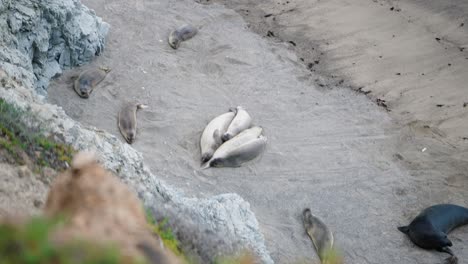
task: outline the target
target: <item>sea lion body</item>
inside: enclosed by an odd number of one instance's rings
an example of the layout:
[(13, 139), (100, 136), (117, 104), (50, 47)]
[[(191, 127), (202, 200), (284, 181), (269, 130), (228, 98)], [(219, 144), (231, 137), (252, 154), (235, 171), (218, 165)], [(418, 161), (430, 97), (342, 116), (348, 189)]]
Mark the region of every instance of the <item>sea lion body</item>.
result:
[(457, 260), (453, 252), (448, 248), (452, 246), (452, 242), (447, 238), (447, 234), (454, 229), (463, 225), (468, 224), (468, 208), (451, 204), (439, 204), (426, 208), (417, 216), (413, 220), (408, 226), (404, 226), (398, 227), (398, 230), (408, 235), (411, 241), (420, 247), (426, 249), (433, 249), (450, 254), (452, 256), (448, 260), (449, 263), (457, 263)]
[(118, 126), (121, 133), (125, 139), (129, 144), (133, 143), (136, 137), (136, 131), (137, 125), (136, 112), (137, 110), (146, 108), (147, 106), (143, 104), (126, 104), (119, 113), (118, 118)]
[(236, 114), (234, 118), (228, 128), (226, 132), (223, 134), (222, 139), (224, 142), (229, 140), (241, 132), (250, 127), (252, 123), (252, 119), (248, 112), (242, 107), (238, 106), (235, 111), (236, 111)]
[(322, 263), (326, 263), (328, 256), (333, 248), (334, 244), (334, 238), (332, 233), (330, 229), (324, 224), (322, 220), (312, 214), (310, 209), (306, 208), (303, 212), (303, 222), (307, 233), (311, 239), (318, 254), (320, 258)]
[(169, 44), (173, 49), (177, 49), (182, 41), (186, 41), (194, 36), (198, 33), (198, 29), (191, 25), (187, 24), (178, 28), (170, 33), (169, 36), (168, 40)]
[(202, 134), (200, 141), (201, 153), (201, 157), (202, 163), (207, 162), (213, 155), (216, 150), (222, 143), (221, 137), (226, 131), (228, 127), (235, 115), (232, 111), (218, 116), (209, 122), (205, 128)]
[(267, 142), (267, 138), (261, 135), (262, 131), (262, 127), (253, 127), (253, 128), (244, 130), (244, 131), (235, 137), (221, 145), (215, 152), (210, 160), (205, 165), (203, 169), (210, 167), (238, 167), (245, 163), (254, 159), (260, 155), (265, 148)]
[(82, 72), (74, 82), (74, 90), (80, 97), (84, 98), (88, 98), (96, 86), (105, 79), (106, 75), (111, 70), (107, 68), (100, 68), (96, 69), (92, 68), (94, 69), (89, 69)]

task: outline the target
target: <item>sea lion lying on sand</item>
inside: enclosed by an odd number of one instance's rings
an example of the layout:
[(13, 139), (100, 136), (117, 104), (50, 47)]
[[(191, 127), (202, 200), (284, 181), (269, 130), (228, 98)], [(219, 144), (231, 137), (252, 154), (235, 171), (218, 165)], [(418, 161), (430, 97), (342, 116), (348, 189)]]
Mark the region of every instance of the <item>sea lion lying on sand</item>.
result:
[(182, 41), (186, 41), (194, 36), (198, 33), (198, 29), (195, 27), (191, 25), (186, 24), (178, 28), (170, 33), (168, 39), (169, 44), (173, 49), (177, 49)]
[(303, 223), (307, 233), (311, 239), (318, 254), (322, 263), (328, 263), (329, 257), (334, 245), (334, 238), (332, 233), (330, 229), (324, 224), (322, 220), (312, 214), (310, 209), (306, 208), (303, 212)]
[(216, 150), (222, 143), (221, 137), (226, 131), (228, 127), (235, 115), (235, 112), (231, 111), (218, 116), (209, 122), (205, 128), (203, 132), (200, 140), (201, 154), (201, 158), (202, 164), (210, 160)]
[(451, 204), (439, 204), (426, 208), (407, 226), (402, 226), (398, 227), (398, 230), (409, 236), (410, 240), (421, 248), (428, 249), (433, 249), (450, 254), (452, 256), (446, 259), (446, 263), (454, 264), (458, 263), (458, 259), (451, 250), (452, 242), (448, 239), (447, 234), (454, 229), (463, 225), (468, 224), (468, 208)]
[(119, 113), (118, 118), (118, 126), (121, 133), (125, 139), (129, 144), (132, 144), (136, 138), (137, 128), (137, 121), (136, 114), (137, 110), (147, 108), (147, 105), (142, 104), (127, 103), (123, 107)]
[(222, 136), (223, 143), (224, 142), (229, 140), (241, 132), (250, 127), (252, 123), (252, 119), (248, 112), (241, 106), (239, 106), (235, 108), (235, 110), (236, 114), (234, 118), (227, 129), (227, 130)]
[(111, 70), (111, 68), (101, 67), (99, 68), (94, 68), (83, 71), (76, 79), (74, 83), (74, 90), (80, 97), (84, 98), (88, 98), (94, 89), (98, 84), (104, 80), (107, 75)]
[(215, 152), (212, 157), (202, 168), (203, 169), (211, 167), (238, 167), (245, 163), (254, 159), (260, 155), (264, 150), (268, 139), (262, 135), (262, 128), (257, 126), (243, 131), (233, 138), (223, 143)]

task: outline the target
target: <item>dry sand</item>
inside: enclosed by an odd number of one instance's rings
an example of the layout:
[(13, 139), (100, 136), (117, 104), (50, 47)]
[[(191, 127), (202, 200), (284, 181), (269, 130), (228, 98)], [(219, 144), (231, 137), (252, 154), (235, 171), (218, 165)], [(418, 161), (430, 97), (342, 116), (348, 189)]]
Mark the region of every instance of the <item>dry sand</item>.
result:
[[(300, 217), (302, 209), (307, 206), (334, 230), (337, 245), (344, 251), (346, 263), (440, 263), (446, 255), (416, 248), (395, 227), (408, 223), (423, 207), (442, 202), (451, 202), (468, 206), (467, 153), (459, 138), (463, 128), (449, 133), (441, 126), (436, 126), (443, 116), (438, 110), (448, 113), (463, 101), (458, 85), (441, 92), (434, 83), (430, 88), (445, 107), (437, 107), (429, 114), (420, 109), (430, 107), (429, 100), (416, 100), (414, 93), (427, 93), (411, 87), (433, 84), (431, 80), (415, 81), (416, 72), (433, 72), (433, 77), (446, 76), (437, 82), (447, 84), (447, 78), (461, 84), (464, 78), (460, 56), (453, 55), (452, 66), (447, 69), (444, 56), (427, 55), (422, 51), (433, 52), (446, 42), (417, 46), (400, 56), (407, 59), (400, 63), (396, 46), (402, 44), (404, 50), (411, 46), (402, 43), (421, 31), (414, 22), (401, 29), (404, 4), (400, 3), (401, 12), (390, 11), (386, 3), (367, 1), (291, 1), (296, 7), (297, 14), (285, 12), (276, 18), (263, 16), (288, 8), (286, 2), (278, 4), (265, 0), (250, 4), (246, 1), (230, 1), (229, 6), (241, 13), (255, 31), (272, 30), (278, 37), (294, 41), (297, 46), (253, 33), (240, 15), (219, 5), (201, 5), (189, 0), (113, 0), (82, 0), (112, 25), (106, 52), (93, 64), (109, 66), (114, 70), (87, 100), (79, 98), (72, 89), (70, 77), (78, 73), (80, 68), (66, 73), (53, 82), (49, 90), (49, 101), (62, 106), (69, 115), (85, 124), (119, 135), (116, 118), (120, 107), (128, 100), (149, 104), (149, 108), (138, 112), (139, 131), (133, 147), (142, 152), (154, 174), (191, 195), (200, 197), (234, 191), (249, 201), (259, 221), (273, 259), (278, 263), (293, 263), (300, 260), (318, 259), (303, 228)], [(252, 115), (255, 123), (262, 126), (270, 142), (261, 160), (244, 167), (200, 170), (199, 138), (204, 127), (211, 119), (235, 105), (244, 105)], [(175, 51), (167, 45), (167, 36), (171, 30), (185, 23), (192, 23), (201, 27), (199, 34)], [(468, 258), (468, 231), (465, 227), (452, 232), (453, 249), (462, 261)], [(363, 84), (365, 91), (372, 90), (371, 96), (386, 100), (391, 110), (390, 114), (362, 94), (346, 88), (348, 82), (353, 85)], [(425, 61), (426, 68), (419, 69), (415, 59), (406, 58), (416, 52), (422, 57), (432, 56), (442, 66), (434, 67), (434, 61)], [(382, 37), (382, 31), (400, 33), (401, 40), (392, 44)], [(318, 65), (313, 66), (319, 73), (308, 70), (300, 58), (307, 63), (315, 61), (316, 52), (323, 53)], [(409, 108), (412, 112), (406, 118), (402, 112)], [(381, 53), (387, 63), (378, 64)], [(418, 113), (425, 114), (426, 119), (416, 118)], [(373, 43), (364, 36), (376, 36)], [(403, 96), (397, 97), (400, 91), (409, 91)], [(386, 47), (385, 53), (375, 47)]]

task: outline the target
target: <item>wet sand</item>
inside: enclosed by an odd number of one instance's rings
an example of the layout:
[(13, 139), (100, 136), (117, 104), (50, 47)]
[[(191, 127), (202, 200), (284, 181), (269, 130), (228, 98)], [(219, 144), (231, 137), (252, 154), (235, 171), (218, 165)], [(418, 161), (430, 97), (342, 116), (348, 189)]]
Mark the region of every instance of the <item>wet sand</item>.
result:
[[(278, 263), (291, 263), (302, 260), (318, 260), (311, 242), (303, 230), (300, 214), (307, 205), (335, 231), (336, 244), (344, 251), (346, 263), (434, 263), (442, 261), (446, 255), (417, 249), (395, 227), (405, 224), (423, 208), (434, 203), (451, 202), (467, 206), (468, 187), (463, 168), (466, 160), (462, 152), (455, 153), (452, 147), (433, 135), (431, 130), (418, 123), (404, 126), (366, 96), (340, 85), (334, 85), (333, 79), (307, 69), (290, 45), (252, 32), (239, 14), (220, 5), (203, 5), (190, 1), (165, 0), (156, 2), (147, 0), (127, 1), (85, 0), (86, 4), (112, 26), (106, 52), (92, 64), (110, 66), (112, 71), (87, 100), (79, 98), (73, 90), (70, 78), (82, 69), (66, 72), (52, 83), (49, 89), (49, 102), (60, 105), (74, 119), (118, 135), (117, 114), (121, 106), (128, 100), (148, 104), (149, 108), (138, 112), (138, 135), (133, 147), (142, 152), (153, 173), (189, 195), (200, 197), (235, 191), (249, 202), (258, 219), (273, 259)], [(214, 117), (237, 105), (243, 105), (252, 116), (255, 124), (262, 126), (269, 141), (266, 151), (260, 160), (241, 168), (231, 168), (200, 170), (199, 138), (206, 124)], [(167, 36), (171, 30), (185, 23), (192, 23), (202, 28), (198, 34), (175, 51), (167, 45)], [(462, 248), (468, 239), (465, 226), (451, 234), (453, 249), (462, 260), (468, 258), (468, 252)]]

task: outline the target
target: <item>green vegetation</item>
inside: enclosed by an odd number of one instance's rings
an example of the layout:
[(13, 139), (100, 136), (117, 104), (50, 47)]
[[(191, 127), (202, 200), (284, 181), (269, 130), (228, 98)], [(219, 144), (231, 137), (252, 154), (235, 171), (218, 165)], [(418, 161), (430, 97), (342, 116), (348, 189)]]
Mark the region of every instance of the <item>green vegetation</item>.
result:
[(182, 258), (185, 263), (189, 263), (188, 259), (182, 252), (180, 247), (180, 243), (177, 239), (172, 230), (168, 225), (168, 219), (166, 218), (159, 222), (155, 220), (155, 219), (151, 213), (150, 210), (146, 210), (147, 221), (151, 228), (153, 233), (157, 234), (163, 241), (164, 245), (168, 248), (175, 254), (179, 257)]
[(49, 235), (56, 225), (60, 223), (60, 220), (50, 220), (42, 218), (34, 218), (24, 225), (4, 224), (0, 224), (0, 259), (2, 264), (82, 264), (144, 264), (141, 261), (137, 262), (126, 257), (120, 255), (116, 249), (111, 247), (103, 247), (83, 241), (75, 241), (70, 243), (57, 245), (50, 242)]
[(73, 148), (65, 144), (59, 143), (49, 138), (43, 136), (42, 129), (33, 113), (19, 109), (0, 98), (0, 153), (5, 151), (4, 155), (8, 155), (12, 161), (22, 164), (32, 163), (34, 170), (40, 170), (44, 167), (50, 167), (60, 171), (66, 169), (68, 164), (70, 164), (74, 152)]

